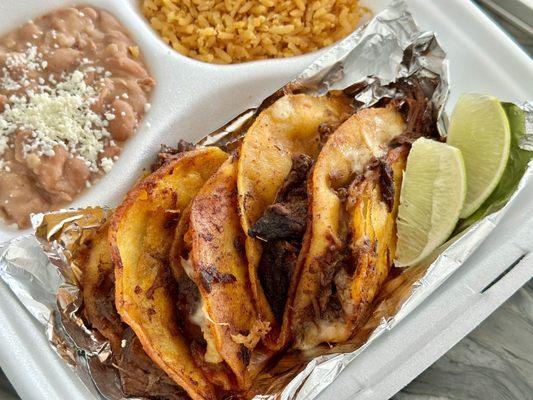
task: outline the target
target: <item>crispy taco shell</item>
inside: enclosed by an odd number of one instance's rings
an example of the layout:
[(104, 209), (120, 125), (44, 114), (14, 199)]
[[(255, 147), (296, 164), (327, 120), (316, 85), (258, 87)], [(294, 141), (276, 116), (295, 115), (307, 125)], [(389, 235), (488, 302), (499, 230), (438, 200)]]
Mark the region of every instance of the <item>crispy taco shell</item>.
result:
[[(392, 168), (387, 157), (389, 143), (405, 131), (404, 119), (392, 104), (383, 108), (372, 108), (359, 111), (340, 126), (329, 138), (318, 157), (309, 181), (309, 221), (304, 241), (306, 253), (299, 261), (296, 274), (298, 282), (290, 315), (291, 324), (297, 347), (307, 348), (326, 342), (336, 343), (348, 339), (355, 328), (355, 323), (361, 310), (360, 304), (371, 302), (393, 259), (382, 259), (394, 249), (395, 236), (394, 225), (396, 206), (390, 207), (390, 193), (382, 193), (380, 184), (381, 174), (370, 169), (379, 167), (380, 163), (385, 163), (387, 168)], [(376, 249), (367, 243), (368, 235), (372, 244), (378, 243), (378, 270), (372, 273), (376, 260), (372, 254)], [(394, 174), (394, 194), (400, 191), (401, 174)]]
[(245, 236), (241, 228), (238, 211), (237, 184), (237, 162), (230, 157), (206, 183), (192, 202), (190, 213), (190, 228), (187, 236), (190, 241), (189, 259), (193, 268), (193, 277), (200, 290), (204, 309), (208, 319), (209, 328), (215, 341), (217, 351), (235, 374), (240, 388), (247, 388), (252, 383), (250, 379), (260, 366), (255, 363), (253, 350), (260, 338), (257, 331), (258, 320), (248, 278), (248, 265), (244, 246)]
[(116, 307), (123, 320), (133, 329), (147, 354), (177, 383), (184, 388), (193, 399), (217, 399), (216, 390), (195, 362), (187, 342), (181, 332), (175, 303), (176, 287), (170, 271), (168, 258), (177, 219), (211, 175), (217, 170), (227, 157), (223, 151), (212, 147), (193, 150), (170, 162), (138, 183), (126, 196), (123, 202), (117, 209), (111, 221), (109, 236), (112, 257), (115, 264), (116, 290)]
[(346, 305), (345, 312), (352, 327), (359, 327), (370, 310), (372, 303), (389, 274), (395, 256), (396, 244), (396, 220), (403, 175), (408, 155), (408, 146), (403, 146), (389, 151), (385, 159), (362, 182), (358, 182), (350, 188), (348, 200), (348, 207), (352, 207), (350, 225), (351, 239), (350, 244), (354, 257), (354, 275), (350, 278), (346, 274), (338, 275), (337, 284), (346, 288), (341, 303)]
[(108, 340), (114, 353), (120, 351), (122, 338), (125, 328), (115, 307), (115, 289), (114, 266), (109, 249), (108, 232), (109, 225), (106, 221), (84, 245), (76, 263), (82, 271), (81, 282), (83, 297), (84, 312), (89, 322), (104, 338)]
[(112, 352), (112, 362), (117, 368), (123, 392), (128, 396), (140, 396), (148, 398), (163, 398), (169, 400), (185, 400), (190, 398), (185, 391), (179, 386), (162, 370), (152, 361), (144, 351), (137, 338), (128, 326), (123, 324), (115, 307), (115, 290), (114, 267), (111, 257), (108, 239), (108, 223), (104, 223), (83, 245), (75, 261), (81, 271), (81, 285), (83, 296), (83, 308), (85, 316), (91, 327), (109, 341)]
[[(258, 266), (261, 260), (263, 247), (260, 241), (250, 235), (250, 230), (276, 198), (291, 170), (294, 157), (300, 154), (315, 159), (321, 149), (320, 125), (335, 126), (345, 120), (352, 110), (345, 96), (333, 96), (315, 97), (303, 94), (284, 96), (262, 112), (257, 118), (244, 137), (240, 151), (238, 164), (237, 183), (242, 227), (246, 235), (246, 250), (251, 287), (257, 306), (260, 319), (270, 324), (272, 329), (265, 341), (267, 346), (273, 349), (278, 349), (286, 343), (286, 317), (277, 318), (265, 293), (258, 272)], [(279, 295), (285, 297), (290, 296), (290, 287), (287, 292)]]

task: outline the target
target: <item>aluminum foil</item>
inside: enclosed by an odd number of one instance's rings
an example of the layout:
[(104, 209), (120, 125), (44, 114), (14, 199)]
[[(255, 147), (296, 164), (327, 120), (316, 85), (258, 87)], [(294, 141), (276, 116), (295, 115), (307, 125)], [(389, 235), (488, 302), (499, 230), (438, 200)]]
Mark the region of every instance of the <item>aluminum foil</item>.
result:
[[(101, 398), (124, 399), (109, 343), (90, 328), (83, 314), (83, 301), (80, 285), (82, 271), (76, 263), (76, 253), (82, 245), (107, 218), (108, 211), (101, 208), (61, 211), (33, 217), (36, 236), (24, 236), (0, 246), (0, 276), (27, 309), (43, 326), (51, 344), (57, 352), (74, 370), (92, 392)], [(440, 123), (446, 119), (443, 111), (449, 87), (447, 58), (433, 33), (420, 31), (403, 1), (396, 1), (367, 24), (323, 54), (298, 77), (257, 106), (253, 106), (200, 142), (231, 149), (253, 121), (259, 111), (287, 92), (301, 92), (323, 94), (330, 90), (343, 90), (354, 98), (361, 107), (371, 106), (385, 97), (394, 98), (402, 95), (392, 83), (402, 80), (419, 84), (432, 100), (435, 117)], [(512, 205), (515, 198), (533, 178), (533, 165), (530, 164), (513, 194), (504, 207), (479, 221), (438, 249), (420, 265), (405, 270), (398, 276), (385, 284), (376, 302), (376, 308), (367, 323), (350, 342), (327, 349), (322, 348), (302, 353), (288, 353), (270, 370), (260, 375), (252, 387), (258, 399), (313, 399), (340, 374), (343, 369), (381, 334), (392, 328), (410, 313), (452, 274), (457, 270), (487, 236)], [(521, 144), (524, 149), (533, 149), (533, 105), (529, 103), (521, 107), (527, 112), (526, 133)], [(446, 133), (440, 124), (441, 135)]]
[[(355, 31), (323, 54), (309, 66), (296, 78), (257, 105), (248, 109), (219, 129), (206, 136), (199, 144), (206, 145), (215, 145), (231, 150), (254, 120), (258, 113), (271, 104), (285, 93), (298, 93), (303, 92), (320, 96), (331, 90), (342, 90), (354, 97), (355, 101), (363, 107), (371, 106), (384, 98), (395, 98), (402, 95), (395, 86), (390, 84), (402, 80), (420, 85), (432, 101), (436, 119), (440, 122), (449, 90), (448, 73), (448, 61), (433, 32), (426, 32), (419, 29), (403, 0), (393, 2), (365, 25)], [(443, 136), (445, 131), (442, 124), (439, 128)]]

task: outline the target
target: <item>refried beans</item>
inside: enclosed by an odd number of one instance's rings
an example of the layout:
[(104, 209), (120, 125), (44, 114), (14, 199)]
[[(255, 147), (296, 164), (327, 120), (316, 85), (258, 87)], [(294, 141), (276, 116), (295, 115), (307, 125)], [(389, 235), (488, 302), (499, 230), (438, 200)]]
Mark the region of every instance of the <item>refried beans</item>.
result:
[(148, 97), (155, 83), (148, 73), (138, 49), (123, 26), (108, 12), (87, 7), (59, 9), (26, 24), (0, 38), (0, 215), (5, 222), (23, 228), (29, 226), (29, 214), (60, 208), (110, 170), (120, 153), (124, 142), (134, 134), (145, 112), (149, 108)]

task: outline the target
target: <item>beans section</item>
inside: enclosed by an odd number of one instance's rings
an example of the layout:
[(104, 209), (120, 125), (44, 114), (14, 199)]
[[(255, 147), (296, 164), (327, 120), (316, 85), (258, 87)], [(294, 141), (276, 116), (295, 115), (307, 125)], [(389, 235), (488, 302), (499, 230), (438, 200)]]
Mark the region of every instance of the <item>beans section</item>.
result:
[(145, 112), (149, 108), (148, 97), (155, 83), (147, 71), (138, 48), (120, 23), (108, 12), (87, 7), (60, 9), (27, 23), (0, 39), (0, 216), (8, 223), (15, 223), (21, 228), (29, 226), (29, 214), (60, 208), (74, 199), (74, 197), (110, 170), (120, 154), (124, 142), (134, 134)]

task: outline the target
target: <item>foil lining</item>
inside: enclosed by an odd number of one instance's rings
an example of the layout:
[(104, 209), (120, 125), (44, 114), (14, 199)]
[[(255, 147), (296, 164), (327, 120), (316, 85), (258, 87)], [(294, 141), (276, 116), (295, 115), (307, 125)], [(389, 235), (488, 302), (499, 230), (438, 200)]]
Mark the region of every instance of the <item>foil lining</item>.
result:
[[(108, 210), (99, 207), (81, 210), (67, 210), (35, 216), (32, 221), (37, 234), (17, 238), (0, 246), (0, 276), (34, 318), (42, 324), (52, 346), (96, 396), (112, 400), (125, 398), (109, 343), (89, 326), (83, 315), (83, 299), (80, 287), (83, 272), (76, 263), (76, 252), (107, 219)], [(201, 143), (231, 149), (262, 109), (287, 92), (300, 92), (323, 94), (330, 90), (342, 90), (353, 96), (361, 107), (371, 106), (384, 98), (394, 98), (401, 95), (393, 84), (399, 80), (417, 82), (431, 98), (441, 134), (445, 136), (444, 107), (449, 88), (447, 59), (434, 34), (419, 29), (403, 1), (396, 1), (361, 28), (326, 52), (292, 81), (257, 106), (252, 106), (220, 129), (207, 136)], [(391, 329), (410, 313), (458, 269), (494, 228), (513, 204), (515, 198), (533, 179), (533, 164), (530, 163), (518, 186), (505, 206), (479, 221), (438, 249), (420, 265), (407, 269), (385, 284), (376, 302), (376, 308), (366, 324), (350, 342), (329, 348), (319, 348), (303, 353), (288, 353), (270, 370), (260, 375), (254, 384), (255, 399), (313, 399), (338, 376), (345, 367), (379, 336)], [(526, 113), (526, 133), (520, 147), (529, 150), (533, 149), (533, 103), (526, 103), (521, 107)]]
[(445, 52), (440, 46), (433, 32), (427, 32), (420, 30), (403, 0), (392, 1), (386, 9), (379, 13), (365, 25), (355, 31), (323, 54), (309, 66), (296, 78), (257, 105), (246, 110), (222, 127), (208, 135), (198, 143), (204, 145), (215, 145), (231, 151), (258, 114), (285, 93), (303, 93), (322, 95), (331, 90), (341, 90), (353, 97), (362, 108), (372, 106), (384, 98), (396, 98), (403, 94), (391, 83), (402, 81), (418, 84), (432, 100), (441, 135), (446, 135), (441, 122), (449, 89), (449, 67)]

